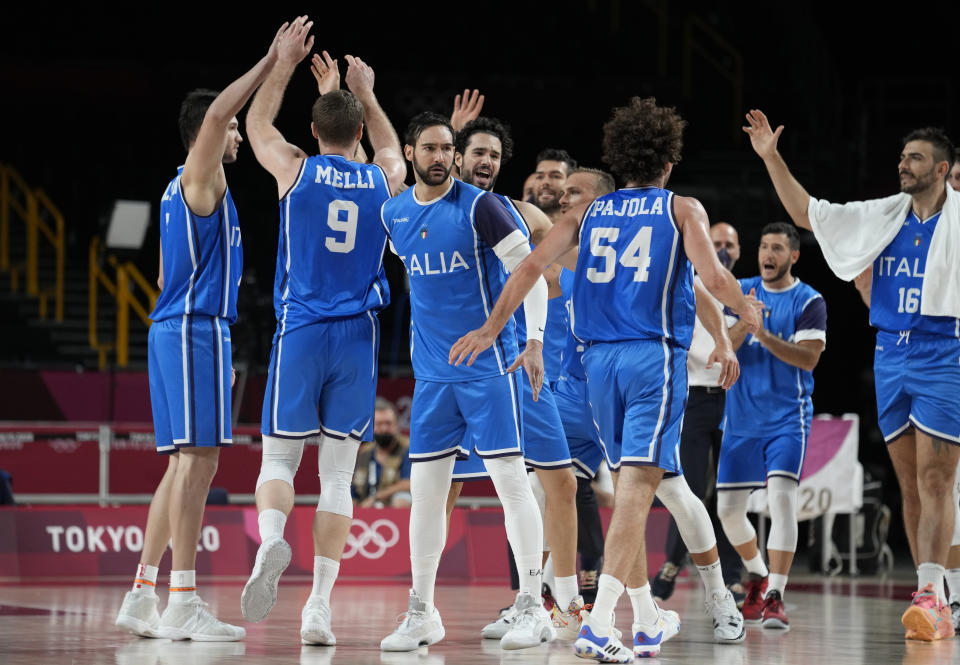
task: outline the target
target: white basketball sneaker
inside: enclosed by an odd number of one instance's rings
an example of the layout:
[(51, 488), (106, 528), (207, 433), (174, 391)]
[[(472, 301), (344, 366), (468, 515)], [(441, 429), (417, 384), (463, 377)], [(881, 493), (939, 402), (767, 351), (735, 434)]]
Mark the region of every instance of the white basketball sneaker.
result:
[(331, 646), (336, 645), (336, 639), (331, 629), (331, 613), (329, 604), (320, 598), (311, 596), (302, 610), (302, 621), (300, 634), (303, 644)]
[(745, 639), (744, 618), (736, 606), (736, 602), (731, 592), (727, 589), (715, 591), (706, 601), (706, 613), (712, 617), (713, 621), (715, 641), (719, 643), (739, 643)]
[(159, 603), (159, 597), (154, 593), (150, 592), (128, 591), (125, 596), (116, 620), (114, 624), (138, 636), (154, 638), (159, 637), (157, 631), (160, 622)]
[(265, 540), (258, 549), (253, 570), (241, 596), (241, 608), (244, 618), (252, 622), (259, 622), (265, 619), (277, 601), (278, 593), (278, 584), (280, 576), (290, 563), (292, 555), (291, 547), (281, 536)]
[(439, 612), (436, 608), (428, 608), (426, 603), (411, 588), (408, 603), (408, 609), (394, 632), (386, 637), (381, 642), (381, 650), (386, 651), (413, 651), (422, 646), (433, 644), (443, 639), (445, 632)]
[(511, 606), (500, 611), (500, 615), (496, 620), (488, 624), (481, 629), (481, 636), (486, 639), (501, 639), (510, 629), (518, 613), (517, 609), (515, 605)]
[(207, 610), (207, 604), (196, 595), (185, 602), (170, 602), (160, 618), (159, 636), (173, 640), (186, 640), (211, 642), (222, 641), (236, 641), (245, 639), (245, 629), (220, 621)]
[(579, 658), (591, 659), (606, 663), (628, 663), (634, 660), (634, 652), (620, 641), (622, 635), (613, 626), (613, 618), (612, 616), (608, 637), (601, 637), (597, 635), (597, 620), (592, 620), (588, 610), (582, 610), (580, 615), (581, 619), (581, 627), (579, 635), (574, 643), (574, 652)]
[(542, 643), (549, 642), (555, 639), (557, 634), (552, 622), (550, 615), (543, 606), (541, 599), (526, 592), (521, 592), (517, 596), (514, 606), (517, 610), (517, 614), (509, 630), (500, 641), (501, 648), (508, 650), (535, 647)]
[(661, 650), (662, 643), (670, 639), (678, 633), (681, 623), (679, 615), (676, 611), (662, 609), (657, 606), (658, 618), (653, 624), (632, 623), (632, 630), (634, 641), (633, 650), (636, 657), (650, 657), (657, 656)]

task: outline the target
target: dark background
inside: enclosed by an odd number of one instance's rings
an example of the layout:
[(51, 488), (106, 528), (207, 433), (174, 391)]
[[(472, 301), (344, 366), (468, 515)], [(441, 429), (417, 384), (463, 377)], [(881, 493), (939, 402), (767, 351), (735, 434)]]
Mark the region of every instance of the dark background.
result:
[[(261, 58), (280, 23), (313, 6), (320, 8), (314, 18), (315, 50), (358, 54), (375, 68), (377, 96), (401, 135), (409, 117), (422, 110), (450, 112), (453, 96), (465, 87), (478, 87), (488, 96), (484, 112), (511, 123), (517, 144), (515, 158), (503, 170), (497, 190), (517, 196), (540, 148), (564, 147), (584, 165), (600, 167), (601, 126), (612, 108), (639, 94), (676, 106), (689, 121), (683, 159), (669, 185), (679, 193), (699, 197), (714, 221), (728, 221), (741, 230), (743, 256), (735, 271), (738, 276), (756, 275), (756, 249), (762, 225), (787, 218), (739, 125), (747, 108), (762, 108), (774, 123), (787, 125), (779, 147), (796, 175), (813, 195), (842, 201), (894, 194), (900, 138), (915, 126), (936, 125), (955, 135), (958, 125), (953, 68), (958, 10), (899, 4), (897, 11), (861, 10), (847, 14), (840, 3), (766, 4), (596, 0), (582, 3), (492, 3), (455, 6), (437, 3), (266, 4), (255, 12), (234, 5), (144, 4), (115, 11), (91, 5), (60, 11), (6, 10), (0, 29), (0, 160), (16, 167), (32, 185), (44, 188), (67, 216), (71, 262), (84, 263), (90, 236), (101, 233), (115, 198), (157, 201), (184, 155), (175, 124), (180, 99), (192, 88), (225, 86)], [(854, 288), (830, 274), (811, 236), (806, 235), (795, 274), (822, 292), (828, 302), (830, 338), (816, 373), (815, 403), (817, 412), (859, 412), (863, 420), (861, 457), (870, 472), (890, 472), (876, 426), (872, 378), (873, 334)], [(255, 368), (266, 364), (273, 327), (271, 302), (278, 222), (275, 183), (243, 145), (237, 164), (227, 167), (228, 179), (242, 219), (246, 267), (239, 322), (232, 336), (239, 356)], [(312, 153), (308, 111), (317, 91), (305, 60), (291, 82), (277, 124), (287, 139)], [(404, 311), (383, 313), (382, 372), (401, 375), (406, 369)], [(157, 235), (155, 224), (136, 262), (146, 276), (156, 275)], [(394, 294), (402, 290), (401, 268), (389, 258)]]

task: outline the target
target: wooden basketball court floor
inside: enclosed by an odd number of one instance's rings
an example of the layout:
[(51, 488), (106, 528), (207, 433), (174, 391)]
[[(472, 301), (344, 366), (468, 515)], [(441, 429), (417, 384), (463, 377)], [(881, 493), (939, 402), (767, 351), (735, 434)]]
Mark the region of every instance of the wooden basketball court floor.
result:
[[(569, 643), (557, 642), (526, 650), (502, 652), (497, 641), (480, 639), (478, 630), (512, 599), (506, 589), (492, 586), (438, 586), (436, 596), (447, 633), (442, 643), (410, 653), (380, 653), (378, 641), (392, 630), (398, 615), (406, 608), (406, 586), (339, 583), (333, 594), (336, 647), (303, 647), (299, 640), (300, 610), (310, 590), (309, 579), (282, 582), (278, 604), (265, 622), (256, 625), (242, 621), (239, 605), (242, 582), (201, 583), (201, 594), (218, 616), (246, 627), (247, 640), (236, 643), (197, 643), (135, 638), (115, 628), (113, 622), (127, 586), (118, 584), (0, 585), (0, 665), (16, 665), (112, 663), (118, 665), (211, 665), (223, 663), (250, 663), (446, 665), (475, 664), (558, 665), (588, 662), (575, 657)], [(733, 665), (809, 663), (813, 665), (894, 663), (915, 665), (960, 663), (960, 640), (956, 638), (931, 644), (904, 640), (899, 618), (910, 598), (910, 579), (878, 581), (872, 577), (854, 581), (810, 577), (792, 579), (785, 598), (792, 629), (787, 633), (749, 626), (746, 641), (739, 645), (715, 645), (710, 621), (703, 611), (703, 588), (684, 581), (665, 606), (681, 612), (681, 633), (665, 645), (659, 660), (672, 665), (714, 663)], [(625, 595), (617, 609), (619, 627), (628, 632), (632, 613)]]

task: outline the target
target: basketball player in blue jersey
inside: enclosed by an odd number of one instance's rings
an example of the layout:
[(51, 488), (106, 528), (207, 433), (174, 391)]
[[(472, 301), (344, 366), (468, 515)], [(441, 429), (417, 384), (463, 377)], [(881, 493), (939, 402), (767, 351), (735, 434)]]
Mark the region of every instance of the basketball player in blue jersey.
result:
[[(555, 574), (554, 595), (558, 609), (554, 625), (570, 626), (584, 602), (578, 596), (576, 570), (576, 482), (560, 419), (550, 386), (557, 378), (567, 322), (566, 310), (560, 297), (551, 297), (548, 303), (547, 319), (543, 337), (544, 384), (535, 402), (529, 381), (521, 380), (524, 458), (527, 466), (534, 469), (545, 496), (543, 517), (545, 538), (553, 557)], [(493, 191), (501, 166), (512, 156), (513, 142), (507, 127), (496, 118), (480, 117), (468, 123), (457, 133), (455, 161), (462, 181), (489, 192)], [(521, 231), (530, 238), (542, 239), (552, 225), (546, 215), (530, 203), (500, 197), (514, 216)], [(448, 510), (460, 493), (464, 479), (475, 479), (487, 476), (483, 461), (477, 454), (468, 459), (456, 461), (453, 478), (459, 481), (452, 484), (447, 502)], [(511, 627), (517, 614), (515, 606), (511, 610), (483, 628), (481, 633), (485, 638), (502, 639)], [(515, 314), (518, 347), (522, 352), (527, 338), (522, 307)], [(560, 296), (556, 280), (559, 270), (558, 266), (547, 271), (544, 276), (552, 290), (550, 296)], [(561, 631), (560, 638), (575, 639), (576, 631)]]
[[(939, 242), (949, 245), (958, 222), (958, 196), (946, 184), (954, 156), (953, 145), (941, 131), (930, 128), (912, 131), (903, 142), (898, 168), (901, 194), (876, 201), (828, 205), (811, 197), (791, 173), (776, 147), (783, 127), (773, 130), (762, 111), (748, 112), (746, 131), (757, 154), (762, 158), (781, 201), (797, 226), (815, 231), (825, 254), (842, 241), (848, 249), (846, 266), (830, 264), (836, 274), (849, 281), (873, 264), (870, 319), (877, 332), (874, 368), (879, 423), (902, 491), (904, 523), (914, 561), (918, 563), (918, 590), (902, 618), (907, 638), (929, 641), (953, 636), (950, 611), (943, 587), (944, 570), (953, 532), (954, 512), (952, 486), (960, 453), (960, 412), (956, 407), (956, 395), (960, 390), (960, 304), (954, 296), (929, 300), (922, 295), (929, 289), (958, 283), (957, 263), (928, 260), (943, 255), (943, 244), (936, 246), (934, 235), (946, 223)], [(832, 213), (846, 215), (840, 227), (832, 226)], [(832, 234), (829, 248), (821, 238), (824, 233)]]
[(524, 354), (518, 354), (513, 324), (493, 339), (494, 348), (471, 367), (452, 367), (448, 362), (448, 348), (459, 337), (485, 320), (509, 272), (530, 252), (527, 239), (502, 198), (450, 177), (454, 158), (454, 135), (447, 118), (424, 112), (412, 119), (406, 133), (404, 153), (413, 166), (416, 185), (385, 203), (380, 214), (393, 251), (401, 257), (409, 277), (411, 305), (411, 355), (416, 383), (411, 412), (410, 443), (412, 506), (410, 520), (412, 583), (405, 619), (380, 645), (384, 651), (411, 651), (444, 638), (444, 627), (433, 601), (436, 571), (445, 541), (445, 505), (456, 455), (481, 455), (503, 505), (507, 536), (513, 547), (521, 580), (516, 605), (520, 616), (500, 644), (505, 648), (525, 648), (556, 637), (540, 596), (542, 524), (524, 467), (521, 431), (521, 389), (513, 372), (522, 363), (533, 384), (534, 399), (543, 383), (542, 334), (546, 312), (547, 286), (541, 277), (524, 305), (528, 323), (528, 341)]
[[(743, 611), (745, 621), (761, 621), (764, 628), (788, 629), (789, 625), (782, 600), (798, 538), (797, 491), (812, 420), (813, 371), (826, 344), (826, 306), (821, 294), (792, 275), (792, 267), (799, 258), (799, 237), (794, 227), (784, 223), (773, 223), (763, 227), (758, 257), (761, 276), (740, 280), (744, 292), (754, 293), (764, 305), (763, 327), (748, 338), (744, 321), (736, 322), (729, 331), (741, 364), (742, 378), (728, 391), (724, 417), (723, 438), (718, 464), (718, 514), (728, 539), (739, 554), (749, 574)], [(757, 548), (757, 536), (747, 517), (747, 501), (752, 491), (766, 486), (771, 523), (767, 545), (769, 572)]]
[[(306, 644), (335, 645), (331, 624), (330, 596), (352, 520), (351, 481), (360, 442), (372, 440), (379, 334), (377, 312), (389, 303), (389, 292), (381, 261), (387, 238), (379, 219), (379, 208), (406, 174), (398, 140), (373, 91), (374, 71), (361, 60), (348, 54), (345, 80), (350, 91), (334, 90), (322, 95), (313, 106), (311, 127), (320, 153), (312, 157), (286, 141), (273, 124), (292, 73), (312, 48), (313, 38), (305, 28), (280, 41), (278, 63), (254, 99), (246, 121), (255, 157), (277, 181), (281, 219), (274, 298), (277, 321), (262, 414), (263, 456), (256, 494), (261, 545), (241, 602), (244, 615), (250, 621), (263, 621), (277, 600), (278, 578), (291, 559), (291, 549), (282, 536), (294, 499), (293, 479), (301, 461), (305, 437), (319, 435), (318, 471), (322, 489), (314, 521), (314, 585), (302, 612), (301, 639)], [(373, 164), (352, 162), (365, 127), (374, 151)]]
[[(742, 616), (737, 609), (733, 595), (725, 588), (715, 532), (706, 508), (690, 487), (685, 474), (663, 479), (655, 494), (672, 514), (684, 547), (690, 545), (693, 559), (704, 586), (707, 612), (713, 619), (715, 640), (720, 643), (735, 643), (743, 641), (745, 634)], [(564, 360), (564, 373), (557, 383), (555, 392), (574, 462), (586, 479), (594, 477), (602, 459), (602, 449), (591, 412), (582, 357), (585, 345), (573, 335), (571, 330)], [(714, 349), (706, 341), (701, 346), (699, 362), (715, 368), (710, 380), (720, 391), (736, 380), (738, 371), (733, 349), (720, 310), (696, 279), (694, 283), (697, 305), (696, 310), (697, 320), (707, 322), (701, 333), (714, 339)], [(591, 203), (597, 196), (586, 196), (586, 191), (604, 195), (614, 190), (612, 177), (592, 169), (578, 169), (567, 178), (560, 206), (565, 210), (582, 202)], [(572, 292), (572, 286), (564, 285), (564, 293)], [(563, 284), (569, 270), (560, 276)]]
[[(760, 319), (732, 275), (719, 263), (709, 238), (707, 216), (698, 202), (663, 189), (680, 154), (684, 122), (672, 108), (658, 107), (654, 99), (632, 98), (630, 106), (616, 109), (604, 128), (604, 159), (628, 187), (597, 199), (585, 210), (580, 208), (561, 215), (546, 238), (512, 274), (485, 324), (454, 343), (448, 356), (452, 363), (473, 362), (490, 346), (529, 287), (546, 266), (579, 244), (573, 295), (574, 332), (586, 345), (583, 360), (592, 407), (609, 464), (620, 468), (613, 516), (605, 544), (604, 566), (593, 611), (586, 614), (574, 649), (580, 656), (608, 662), (622, 662), (659, 653), (661, 642), (677, 631), (680, 617), (655, 606), (646, 578), (645, 525), (652, 499), (664, 474), (679, 474), (677, 447), (686, 391), (685, 355), (692, 331), (694, 308), (692, 261), (708, 290), (757, 328)], [(622, 645), (611, 624), (613, 608), (627, 583), (634, 611), (633, 650)]]
[[(231, 346), (229, 328), (236, 319), (237, 291), (242, 271), (241, 234), (233, 201), (227, 186), (223, 163), (235, 162), (242, 139), (235, 116), (276, 64), (279, 40), (296, 28), (283, 24), (265, 55), (254, 67), (219, 93), (201, 90), (190, 93), (180, 107), (179, 128), (188, 157), (161, 199), (161, 263), (158, 283), (162, 289), (153, 312), (148, 345), (151, 398), (158, 453), (169, 455), (168, 467), (151, 501), (141, 559), (132, 591), (127, 593), (115, 624), (140, 636), (201, 641), (232, 641), (244, 639), (245, 629), (221, 622), (208, 611), (196, 592), (195, 558), (206, 498), (217, 465), (220, 446), (231, 446)], [(162, 616), (158, 614), (157, 568), (168, 542), (173, 542), (169, 603)]]

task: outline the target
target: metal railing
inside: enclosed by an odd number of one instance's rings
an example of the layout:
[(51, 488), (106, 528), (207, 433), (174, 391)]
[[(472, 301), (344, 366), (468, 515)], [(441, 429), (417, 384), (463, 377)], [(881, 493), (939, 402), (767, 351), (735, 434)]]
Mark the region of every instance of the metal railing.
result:
[[(151, 322), (149, 315), (156, 303), (159, 293), (142, 274), (131, 261), (120, 261), (114, 255), (102, 256), (100, 237), (93, 237), (89, 248), (88, 295), (88, 335), (90, 347), (98, 352), (98, 365), (101, 370), (106, 368), (108, 353), (114, 351), (116, 366), (127, 367), (129, 359), (130, 309), (134, 311), (145, 326), (149, 328)], [(114, 299), (116, 310), (115, 334), (113, 341), (101, 341), (98, 332), (100, 286)], [(104, 262), (113, 268), (114, 278), (110, 277), (102, 266)], [(147, 299), (146, 306), (138, 297), (138, 289), (140, 295)]]
[[(10, 273), (11, 292), (18, 292), (22, 273), (25, 283), (25, 293), (38, 299), (40, 318), (47, 318), (49, 298), (54, 299), (54, 316), (57, 322), (63, 322), (64, 310), (65, 227), (63, 215), (41, 188), (31, 188), (17, 171), (8, 165), (0, 164), (0, 268)], [(41, 235), (53, 247), (55, 262), (54, 282), (41, 287), (39, 276), (39, 248)], [(25, 250), (22, 262), (12, 262), (10, 256), (10, 228), (12, 216), (20, 219), (25, 227)]]

